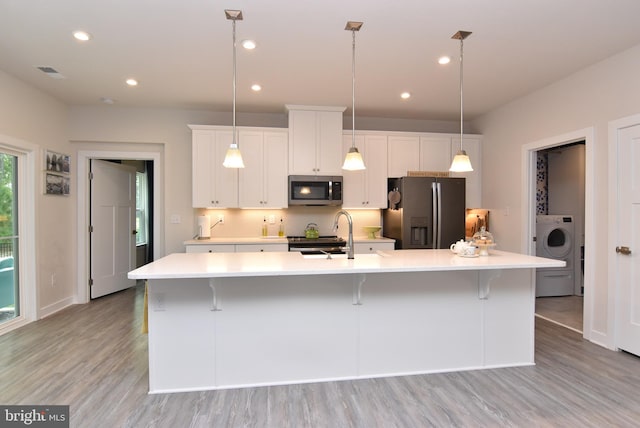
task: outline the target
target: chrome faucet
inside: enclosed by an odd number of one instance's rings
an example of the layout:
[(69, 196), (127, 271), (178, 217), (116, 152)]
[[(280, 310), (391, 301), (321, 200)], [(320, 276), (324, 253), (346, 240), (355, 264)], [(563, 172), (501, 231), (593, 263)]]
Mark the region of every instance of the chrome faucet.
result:
[(347, 245), (346, 249), (347, 253), (347, 259), (354, 259), (354, 254), (353, 231), (353, 223), (351, 215), (345, 210), (341, 210), (335, 215), (333, 229), (336, 232), (338, 228), (338, 221), (340, 216), (343, 215), (347, 218), (349, 228)]

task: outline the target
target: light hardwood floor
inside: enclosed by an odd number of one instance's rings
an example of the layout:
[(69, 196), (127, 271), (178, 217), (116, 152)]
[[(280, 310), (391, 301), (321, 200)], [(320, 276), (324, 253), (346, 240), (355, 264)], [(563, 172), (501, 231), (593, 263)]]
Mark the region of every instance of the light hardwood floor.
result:
[(73, 427), (382, 427), (611, 427), (637, 427), (640, 421), (640, 359), (632, 355), (610, 351), (584, 341), (579, 334), (540, 319), (536, 320), (536, 366), (390, 378), (188, 393), (147, 395), (147, 337), (141, 333), (142, 287), (137, 287), (82, 305), (78, 305), (0, 337), (0, 404), (69, 404)]
[(540, 297), (536, 298), (536, 315), (574, 330), (581, 333), (583, 330), (583, 304), (584, 298), (581, 296), (562, 296), (558, 297)]

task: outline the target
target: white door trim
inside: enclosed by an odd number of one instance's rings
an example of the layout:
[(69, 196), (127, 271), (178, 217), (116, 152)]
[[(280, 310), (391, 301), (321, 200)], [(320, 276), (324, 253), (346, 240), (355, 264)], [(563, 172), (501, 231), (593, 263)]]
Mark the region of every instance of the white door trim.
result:
[(78, 197), (77, 216), (78, 222), (77, 227), (78, 269), (77, 276), (78, 280), (77, 287), (77, 303), (87, 303), (89, 299), (88, 281), (89, 277), (89, 242), (88, 223), (90, 205), (88, 176), (90, 159), (115, 159), (150, 160), (154, 162), (154, 170), (153, 179), (154, 191), (153, 206), (154, 210), (153, 219), (154, 228), (153, 237), (154, 241), (153, 254), (156, 259), (164, 256), (164, 230), (161, 220), (164, 216), (163, 208), (164, 204), (164, 166), (162, 162), (162, 155), (161, 151), (137, 152), (102, 150), (78, 150)]
[(595, 130), (593, 126), (522, 145), (521, 151), (522, 167), (522, 184), (521, 195), (522, 216), (521, 223), (522, 227), (521, 238), (522, 245), (521, 250), (524, 254), (535, 255), (535, 244), (533, 240), (536, 228), (536, 195), (535, 191), (536, 163), (536, 152), (540, 150), (584, 140), (585, 144), (585, 257), (584, 290), (583, 338), (598, 343), (603, 343), (607, 338), (606, 332), (598, 332), (594, 330), (592, 325), (593, 311), (594, 269), (595, 265), (594, 255), (595, 251), (593, 240), (595, 230), (594, 215), (594, 196), (595, 181), (594, 148)]
[(616, 349), (618, 344), (617, 335), (618, 330), (616, 316), (618, 293), (618, 285), (616, 265), (616, 254), (613, 250), (618, 244), (618, 239), (615, 221), (617, 217), (618, 195), (617, 177), (618, 165), (618, 158), (617, 154), (619, 130), (640, 124), (640, 114), (638, 114), (614, 120), (609, 122), (608, 129), (608, 202), (608, 237), (607, 248), (608, 281), (608, 302), (607, 310), (608, 316), (607, 323), (611, 326), (613, 331), (609, 348)]
[[(33, 144), (26, 141), (0, 134), (0, 144), (5, 150), (18, 156), (18, 181), (19, 185), (18, 208), (19, 221), (18, 225), (20, 238), (19, 255), (21, 262), (19, 267), (20, 301), (20, 315), (14, 319), (6, 322), (0, 328), (0, 335), (36, 320), (40, 317), (38, 306), (38, 283), (36, 271), (37, 262), (36, 255), (36, 238), (38, 225), (36, 221), (36, 193), (39, 188), (36, 163), (39, 158), (39, 146)], [(24, 263), (27, 259), (31, 263)]]

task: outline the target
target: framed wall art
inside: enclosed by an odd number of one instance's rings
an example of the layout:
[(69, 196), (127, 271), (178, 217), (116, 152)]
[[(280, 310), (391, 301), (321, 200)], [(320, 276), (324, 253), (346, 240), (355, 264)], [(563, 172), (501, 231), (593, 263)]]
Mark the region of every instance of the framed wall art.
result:
[(68, 155), (47, 150), (45, 150), (44, 157), (44, 193), (48, 195), (55, 195), (66, 196), (70, 194), (70, 171), (71, 165), (70, 156)]
[(46, 150), (45, 153), (45, 171), (49, 172), (65, 174), (70, 174), (70, 156), (65, 154), (57, 153), (52, 151)]

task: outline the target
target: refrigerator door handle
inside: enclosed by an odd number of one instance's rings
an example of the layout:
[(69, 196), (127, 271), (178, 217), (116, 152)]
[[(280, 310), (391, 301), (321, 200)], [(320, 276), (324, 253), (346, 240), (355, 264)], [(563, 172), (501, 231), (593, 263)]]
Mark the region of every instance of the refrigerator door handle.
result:
[(438, 212), (438, 192), (437, 187), (435, 182), (431, 183), (432, 191), (432, 235), (433, 249), (437, 249), (438, 247), (439, 234), (438, 231), (439, 227), (438, 220), (439, 219)]
[(437, 248), (442, 248), (442, 194), (441, 183), (437, 183), (437, 212), (438, 216), (437, 225), (438, 226), (437, 233)]

